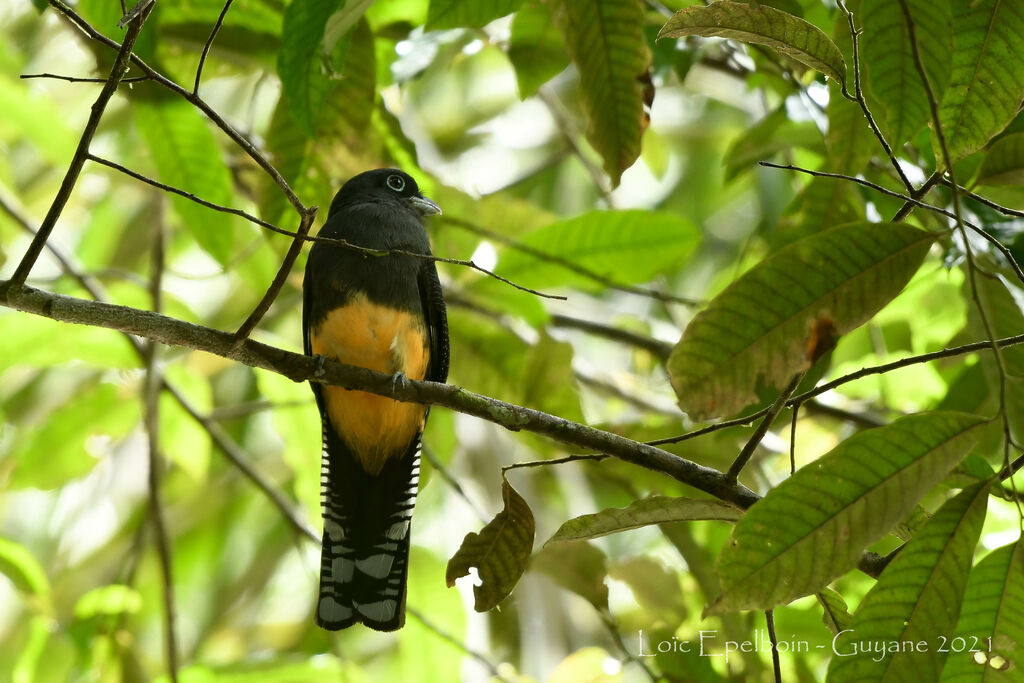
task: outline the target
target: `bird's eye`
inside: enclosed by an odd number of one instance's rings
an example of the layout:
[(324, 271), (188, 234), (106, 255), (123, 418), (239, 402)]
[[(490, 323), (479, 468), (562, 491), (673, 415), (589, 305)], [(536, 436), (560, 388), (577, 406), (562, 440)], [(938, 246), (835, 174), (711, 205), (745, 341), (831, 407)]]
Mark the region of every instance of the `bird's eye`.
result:
[(397, 192), (401, 192), (405, 187), (405, 180), (401, 176), (397, 175), (389, 175), (386, 181), (388, 187), (393, 190)]

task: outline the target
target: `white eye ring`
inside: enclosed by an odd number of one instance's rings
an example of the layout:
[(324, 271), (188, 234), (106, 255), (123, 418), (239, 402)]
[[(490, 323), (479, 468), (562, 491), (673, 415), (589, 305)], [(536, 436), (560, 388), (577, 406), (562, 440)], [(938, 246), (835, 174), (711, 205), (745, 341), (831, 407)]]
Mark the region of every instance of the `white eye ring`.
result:
[(397, 175), (389, 175), (386, 181), (388, 187), (396, 192), (400, 192), (404, 190), (405, 186), (405, 181), (401, 176)]

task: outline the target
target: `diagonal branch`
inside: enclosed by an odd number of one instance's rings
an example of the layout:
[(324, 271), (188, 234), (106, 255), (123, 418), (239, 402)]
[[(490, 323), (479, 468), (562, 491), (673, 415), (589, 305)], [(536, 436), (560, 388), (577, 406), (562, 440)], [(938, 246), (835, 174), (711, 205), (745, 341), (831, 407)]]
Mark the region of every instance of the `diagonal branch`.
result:
[(66, 322), (103, 327), (137, 335), (161, 343), (204, 351), (286, 376), (294, 381), (316, 381), (369, 392), (403, 401), (442, 406), (498, 424), (514, 431), (525, 430), (544, 435), (555, 440), (608, 454), (628, 462), (669, 475), (682, 482), (744, 508), (754, 503), (759, 497), (744, 486), (728, 481), (723, 473), (697, 464), (658, 448), (535, 410), (473, 393), (455, 386), (433, 382), (408, 380), (405, 384), (396, 383), (391, 375), (331, 361), (317, 359), (250, 340), (237, 343), (233, 334), (171, 318), (157, 313), (116, 305), (85, 300), (29, 288), (15, 289), (0, 281), (0, 303), (12, 308)]

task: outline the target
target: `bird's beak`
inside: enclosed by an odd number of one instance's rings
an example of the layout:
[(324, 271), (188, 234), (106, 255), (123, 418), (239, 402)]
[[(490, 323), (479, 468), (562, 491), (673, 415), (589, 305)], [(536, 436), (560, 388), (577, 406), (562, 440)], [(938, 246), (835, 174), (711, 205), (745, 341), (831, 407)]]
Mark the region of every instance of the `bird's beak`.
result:
[(442, 212), (441, 208), (433, 201), (421, 195), (414, 195), (409, 198), (409, 201), (418, 212), (423, 216), (437, 214), (441, 214)]

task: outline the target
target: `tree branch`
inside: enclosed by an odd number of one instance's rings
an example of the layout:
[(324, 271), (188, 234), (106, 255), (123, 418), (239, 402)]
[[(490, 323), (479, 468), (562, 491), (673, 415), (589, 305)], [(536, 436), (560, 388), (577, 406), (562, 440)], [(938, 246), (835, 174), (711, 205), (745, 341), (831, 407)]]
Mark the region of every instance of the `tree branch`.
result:
[(399, 400), (442, 406), (493, 422), (514, 431), (525, 430), (544, 435), (561, 442), (605, 453), (634, 464), (664, 473), (682, 482), (744, 508), (754, 503), (759, 497), (744, 486), (728, 481), (723, 473), (697, 464), (655, 447), (545, 413), (473, 393), (455, 386), (433, 382), (408, 380), (404, 385), (395, 383), (390, 375), (326, 360), (320, 365), (316, 359), (249, 340), (236, 345), (234, 335), (172, 318), (153, 312), (50, 293), (27, 287), (16, 291), (6, 282), (0, 282), (0, 303), (12, 308), (66, 322), (103, 327), (133, 334), (166, 344), (201, 350), (283, 375), (295, 381), (317, 381), (365, 391)]

